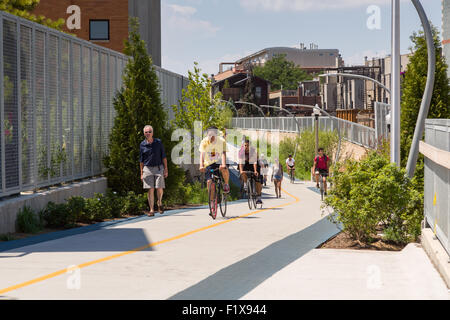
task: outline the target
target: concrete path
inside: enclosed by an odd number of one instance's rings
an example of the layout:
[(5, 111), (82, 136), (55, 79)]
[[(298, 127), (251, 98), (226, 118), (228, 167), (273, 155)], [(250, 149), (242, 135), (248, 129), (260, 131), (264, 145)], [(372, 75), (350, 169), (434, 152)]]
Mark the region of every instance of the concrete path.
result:
[(264, 210), (249, 210), (247, 203), (242, 201), (229, 205), (227, 217), (213, 220), (209, 217), (207, 208), (171, 212), (151, 218), (143, 217), (89, 232), (0, 252), (0, 295), (5, 299), (226, 299), (234, 300), (241, 299), (448, 299), (449, 295), (444, 283), (421, 248), (412, 245), (399, 253), (385, 252), (314, 249), (339, 231), (320, 211), (320, 197), (311, 184), (290, 184), (286, 178), (283, 184), (284, 191), (281, 199), (275, 199), (272, 186), (263, 190)]

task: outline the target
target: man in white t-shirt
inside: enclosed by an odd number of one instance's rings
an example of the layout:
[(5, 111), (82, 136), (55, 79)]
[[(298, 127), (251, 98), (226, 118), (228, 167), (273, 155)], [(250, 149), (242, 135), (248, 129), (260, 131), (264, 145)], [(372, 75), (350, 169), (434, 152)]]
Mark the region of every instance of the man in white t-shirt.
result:
[(286, 164), (289, 177), (290, 175), (292, 170), (295, 170), (295, 161), (292, 156), (291, 153), (287, 159), (286, 160)]

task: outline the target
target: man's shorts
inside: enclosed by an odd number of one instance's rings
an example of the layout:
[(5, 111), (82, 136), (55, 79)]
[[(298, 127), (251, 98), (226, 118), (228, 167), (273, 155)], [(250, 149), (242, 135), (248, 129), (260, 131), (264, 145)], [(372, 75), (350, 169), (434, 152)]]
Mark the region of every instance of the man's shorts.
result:
[(164, 165), (159, 165), (161, 166), (151, 167), (144, 166), (143, 171), (143, 188), (146, 189), (164, 189), (165, 187), (164, 170)]
[(316, 174), (319, 173), (322, 177), (326, 177), (330, 174), (329, 173), (328, 169), (324, 169), (316, 168)]
[[(249, 164), (251, 165), (244, 165), (243, 170), (244, 171), (249, 171), (254, 172), (254, 168), (253, 165)], [(255, 181), (261, 183), (263, 183), (263, 177), (260, 173), (258, 176), (259, 177), (255, 177)]]
[[(211, 170), (215, 170), (220, 168), (220, 164), (218, 164), (217, 162), (212, 164), (207, 167), (206, 168), (205, 173), (205, 177), (206, 181), (208, 181), (212, 179), (212, 175)], [(229, 168), (229, 164), (226, 164), (227, 169)], [(220, 170), (214, 173), (217, 175), (219, 171), (220, 172), (221, 172)]]

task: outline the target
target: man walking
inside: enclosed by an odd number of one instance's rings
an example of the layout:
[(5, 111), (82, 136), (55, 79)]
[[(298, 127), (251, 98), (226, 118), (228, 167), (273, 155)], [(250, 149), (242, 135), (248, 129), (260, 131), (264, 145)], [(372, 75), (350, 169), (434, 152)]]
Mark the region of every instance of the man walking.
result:
[(157, 201), (158, 211), (162, 214), (165, 212), (162, 204), (163, 191), (165, 188), (165, 180), (168, 176), (168, 170), (167, 159), (163, 145), (160, 139), (153, 138), (154, 131), (152, 126), (148, 125), (144, 127), (145, 140), (140, 145), (140, 165), (141, 179), (143, 182), (143, 188), (149, 190), (148, 195), (148, 199), (150, 211), (147, 216), (154, 216), (154, 190), (157, 189)]

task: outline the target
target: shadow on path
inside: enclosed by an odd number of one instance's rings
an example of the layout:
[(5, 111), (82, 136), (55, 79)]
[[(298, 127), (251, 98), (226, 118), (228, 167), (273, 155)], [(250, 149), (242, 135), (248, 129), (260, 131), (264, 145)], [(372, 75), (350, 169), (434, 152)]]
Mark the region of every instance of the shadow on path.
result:
[(325, 217), (311, 226), (274, 243), (254, 254), (238, 262), (223, 269), (194, 285), (170, 297), (169, 300), (235, 300), (239, 299), (255, 288), (271, 276), (318, 246), (339, 232), (336, 226)]

